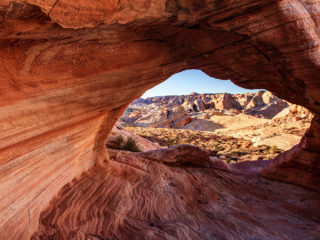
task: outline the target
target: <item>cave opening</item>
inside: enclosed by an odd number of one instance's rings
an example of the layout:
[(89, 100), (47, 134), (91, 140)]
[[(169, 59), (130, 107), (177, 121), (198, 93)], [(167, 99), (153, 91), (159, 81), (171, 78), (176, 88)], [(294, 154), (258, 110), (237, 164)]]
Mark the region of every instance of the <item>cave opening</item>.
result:
[(160, 84), (145, 92), (142, 96), (131, 103), (121, 116), (109, 137), (106, 144), (107, 148), (134, 151), (146, 151), (161, 148), (172, 147), (182, 144), (191, 144), (202, 148), (210, 152), (210, 155), (229, 163), (236, 163), (244, 161), (265, 160), (273, 159), (280, 153), (290, 149), (299, 143), (304, 133), (309, 127), (313, 116), (307, 109), (284, 100), (263, 89), (246, 89), (238, 86), (229, 80), (214, 79), (199, 69), (189, 69), (175, 74)]
[[(320, 145), (320, 118), (319, 23), (317, 19), (320, 1), (170, 1), (109, 1), (105, 2), (93, 1), (9, 1), (0, 2), (1, 32), (0, 63), (1, 83), (0, 130), (0, 194), (0, 239), (27, 240), (38, 229), (31, 239), (279, 239), (319, 239)], [(178, 168), (167, 166), (175, 160), (180, 162), (198, 160), (201, 153), (206, 164), (212, 162), (200, 151), (182, 149), (185, 158), (163, 151), (160, 157), (125, 151), (107, 155), (105, 149), (105, 141), (118, 117), (132, 100), (173, 73), (188, 68), (200, 68), (210, 75), (223, 79), (231, 79), (241, 86), (267, 89), (282, 98), (307, 108), (315, 114), (311, 126), (297, 146), (277, 157), (254, 174), (249, 175), (247, 171), (227, 171), (212, 163), (212, 167)], [(123, 142), (132, 150), (135, 141), (118, 137), (117, 142)], [(198, 114), (192, 104), (189, 112)], [(172, 115), (171, 111), (165, 111), (164, 117)], [(256, 169), (256, 165), (248, 165), (248, 169)], [(171, 127), (176, 121), (168, 121)], [(125, 129), (120, 124), (118, 130)]]

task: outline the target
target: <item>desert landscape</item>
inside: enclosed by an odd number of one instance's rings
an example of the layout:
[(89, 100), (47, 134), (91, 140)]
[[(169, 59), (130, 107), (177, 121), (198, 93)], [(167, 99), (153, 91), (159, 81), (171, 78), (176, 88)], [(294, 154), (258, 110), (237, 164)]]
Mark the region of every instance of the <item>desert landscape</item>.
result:
[[(257, 93), (235, 94), (194, 94), (183, 96), (173, 96), (155, 97), (144, 99), (138, 99), (132, 102), (121, 117), (118, 124), (126, 127), (126, 129), (164, 147), (173, 146), (180, 144), (191, 144), (199, 146), (209, 151), (220, 159), (229, 163), (233, 162), (253, 160), (270, 160), (282, 152), (289, 149), (298, 144), (305, 131), (309, 128), (313, 114), (304, 108), (280, 99), (266, 91), (258, 91)], [(146, 148), (140, 146), (142, 152)]]
[[(0, 0), (0, 239), (25, 240), (159, 240), (186, 240), (316, 240), (320, 239), (320, 45), (319, 30), (320, 1), (296, 0), (229, 0), (112, 0), (96, 1)], [(140, 100), (144, 93), (179, 72), (191, 69), (200, 70), (212, 77), (230, 82), (247, 89), (263, 89), (267, 90), (243, 95), (194, 93), (181, 97), (164, 97)], [(209, 145), (194, 145), (206, 141)], [(231, 142), (228, 148), (224, 141)]]

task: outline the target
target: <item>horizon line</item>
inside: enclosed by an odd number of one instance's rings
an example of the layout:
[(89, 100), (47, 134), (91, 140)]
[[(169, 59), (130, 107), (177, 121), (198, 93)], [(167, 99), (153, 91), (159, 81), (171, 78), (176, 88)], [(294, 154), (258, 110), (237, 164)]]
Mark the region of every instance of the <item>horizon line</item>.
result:
[(198, 95), (211, 94), (223, 94), (227, 93), (231, 95), (242, 94), (252, 93), (256, 93), (260, 91), (265, 92), (269, 90), (261, 89), (257, 89), (257, 91), (256, 92), (252, 92), (236, 93), (225, 92), (209, 93), (202, 93), (192, 92), (189, 94), (172, 95), (157, 95), (145, 97), (142, 96), (145, 94), (145, 93), (140, 97), (136, 99), (142, 98), (143, 99), (158, 97), (165, 97), (182, 96)]

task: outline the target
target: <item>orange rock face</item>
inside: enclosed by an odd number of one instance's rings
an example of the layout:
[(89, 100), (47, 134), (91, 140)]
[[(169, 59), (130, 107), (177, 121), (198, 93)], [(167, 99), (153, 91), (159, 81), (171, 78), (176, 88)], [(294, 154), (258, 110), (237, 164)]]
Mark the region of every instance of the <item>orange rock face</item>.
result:
[[(136, 0), (76, 1), (68, 0), (46, 1), (33, 0), (19, 1), (0, 0), (0, 167), (0, 239), (28, 239), (38, 227), (40, 212), (48, 206), (50, 200), (68, 183), (81, 181), (80, 175), (96, 165), (101, 165), (105, 157), (105, 141), (113, 125), (129, 103), (144, 92), (179, 71), (192, 68), (200, 69), (217, 78), (230, 79), (242, 87), (267, 89), (282, 98), (304, 106), (313, 112), (317, 118), (320, 114), (319, 25), (320, 3), (316, 1), (265, 1), (248, 0), (240, 1), (228, 0), (164, 1)], [(283, 165), (279, 159), (268, 167), (263, 175), (318, 190), (319, 159), (318, 122), (316, 118), (303, 142), (293, 150), (295, 154), (288, 154)], [(294, 168), (306, 170), (307, 174), (295, 174)], [(306, 150), (313, 155), (311, 159), (304, 154)], [(298, 163), (293, 159), (299, 155)]]

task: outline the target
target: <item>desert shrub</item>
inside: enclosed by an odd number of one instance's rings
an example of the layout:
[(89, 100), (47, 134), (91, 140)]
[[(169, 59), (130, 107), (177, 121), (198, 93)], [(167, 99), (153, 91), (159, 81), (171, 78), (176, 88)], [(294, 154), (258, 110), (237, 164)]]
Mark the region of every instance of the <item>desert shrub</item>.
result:
[(168, 142), (169, 146), (174, 146), (175, 144), (176, 146), (175, 141), (174, 139), (169, 139)]
[(115, 143), (118, 147), (122, 147), (121, 146), (124, 140), (122, 136), (120, 135), (119, 134), (115, 140)]
[(280, 152), (278, 148), (275, 146), (271, 146), (273, 147), (270, 147), (269, 151), (271, 154), (275, 154), (279, 152)]
[(230, 160), (236, 162), (236, 164), (239, 160), (239, 159), (235, 157), (231, 157)]
[(136, 142), (135, 139), (134, 139), (131, 137), (129, 137), (127, 141), (123, 147), (121, 148), (124, 150), (135, 152), (141, 152), (141, 151)]

